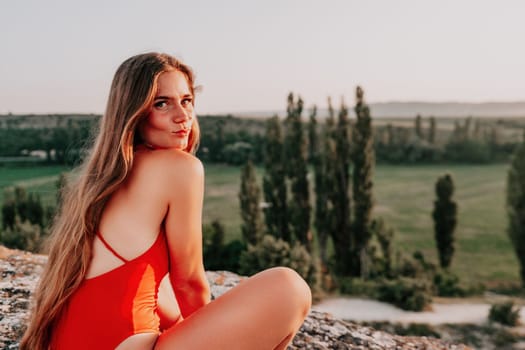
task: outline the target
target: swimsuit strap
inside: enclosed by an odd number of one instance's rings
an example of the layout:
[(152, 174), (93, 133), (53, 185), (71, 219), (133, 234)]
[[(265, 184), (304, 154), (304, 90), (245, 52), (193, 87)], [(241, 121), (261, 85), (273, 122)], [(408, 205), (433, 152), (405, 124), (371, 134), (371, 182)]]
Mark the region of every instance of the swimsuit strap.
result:
[(102, 242), (109, 251), (116, 257), (125, 263), (129, 262), (128, 261), (116, 252), (106, 241), (102, 236), (100, 232), (97, 232), (97, 236)]

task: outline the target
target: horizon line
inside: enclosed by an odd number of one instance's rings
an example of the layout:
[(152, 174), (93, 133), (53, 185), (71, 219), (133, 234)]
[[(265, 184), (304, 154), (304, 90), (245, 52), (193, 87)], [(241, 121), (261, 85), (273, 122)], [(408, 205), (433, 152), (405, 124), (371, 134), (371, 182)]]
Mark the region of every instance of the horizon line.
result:
[[(432, 101), (424, 100), (394, 100), (367, 102), (368, 105), (404, 104), (424, 104), (429, 105), (436, 104), (434, 105), (446, 104), (483, 105), (506, 104), (512, 105), (515, 104), (525, 104), (525, 99), (521, 100), (495, 100), (479, 101), (475, 102), (471, 101), (451, 100)], [(0, 116), (7, 116), (11, 115), (15, 116), (26, 115), (54, 115), (52, 114), (61, 115), (103, 115), (103, 112), (56, 112), (58, 111), (50, 112), (17, 112), (9, 111), (5, 113), (0, 113)], [(202, 115), (211, 115), (218, 114), (216, 115), (241, 114), (264, 113), (273, 113), (286, 111), (285, 106), (284, 108), (272, 109), (268, 109), (233, 111), (215, 111), (211, 112), (209, 111), (198, 113)], [(318, 110), (328, 109), (328, 106), (323, 108), (318, 108)], [(307, 110), (311, 107), (307, 107), (303, 110)]]

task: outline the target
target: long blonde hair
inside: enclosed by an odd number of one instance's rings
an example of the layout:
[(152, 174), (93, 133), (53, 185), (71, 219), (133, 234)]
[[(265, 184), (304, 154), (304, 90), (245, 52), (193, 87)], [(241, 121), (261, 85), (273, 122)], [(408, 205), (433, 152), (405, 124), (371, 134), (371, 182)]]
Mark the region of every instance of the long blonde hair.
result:
[[(55, 219), (48, 243), (49, 249), (48, 261), (34, 295), (34, 305), (29, 325), (20, 345), (20, 350), (49, 350), (52, 337), (52, 333), (70, 297), (74, 293), (85, 278), (92, 254), (92, 246), (102, 212), (106, 203), (110, 196), (126, 178), (133, 164), (133, 146), (141, 141), (135, 131), (140, 120), (146, 117), (152, 105), (156, 93), (158, 76), (164, 72), (178, 70), (185, 74), (192, 94), (194, 94), (194, 77), (191, 69), (174, 57), (165, 54), (147, 53), (134, 56), (124, 61), (116, 71), (111, 87), (105, 114), (101, 119), (99, 131), (93, 147), (80, 168), (80, 174), (66, 191), (59, 213)], [(196, 119), (191, 129), (186, 152), (194, 153), (198, 144), (200, 133)]]

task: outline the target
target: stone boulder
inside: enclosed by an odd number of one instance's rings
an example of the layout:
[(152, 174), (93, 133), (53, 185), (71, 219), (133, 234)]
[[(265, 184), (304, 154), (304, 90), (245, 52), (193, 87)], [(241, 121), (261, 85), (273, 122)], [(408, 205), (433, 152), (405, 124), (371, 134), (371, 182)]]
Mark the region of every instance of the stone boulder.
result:
[[(470, 348), (460, 344), (451, 344), (438, 339), (422, 337), (402, 337), (355, 324), (336, 319), (329, 314), (311, 311), (289, 349), (310, 349), (314, 350), (331, 349), (341, 350), (345, 349), (424, 350), (444, 349), (457, 350), (465, 350)], [(10, 249), (0, 246), (0, 349), (17, 349), (19, 340), (24, 331), (29, 312), (30, 298), (47, 258), (43, 255), (38, 255)], [(245, 278), (226, 271), (207, 272), (213, 298), (217, 298)]]

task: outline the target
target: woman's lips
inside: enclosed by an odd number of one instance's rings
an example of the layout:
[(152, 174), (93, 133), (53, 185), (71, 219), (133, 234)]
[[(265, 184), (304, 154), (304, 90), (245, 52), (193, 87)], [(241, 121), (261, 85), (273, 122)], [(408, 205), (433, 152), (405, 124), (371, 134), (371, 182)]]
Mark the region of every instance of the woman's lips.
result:
[(182, 129), (180, 130), (172, 133), (178, 136), (186, 136), (189, 132), (189, 130), (187, 129)]

